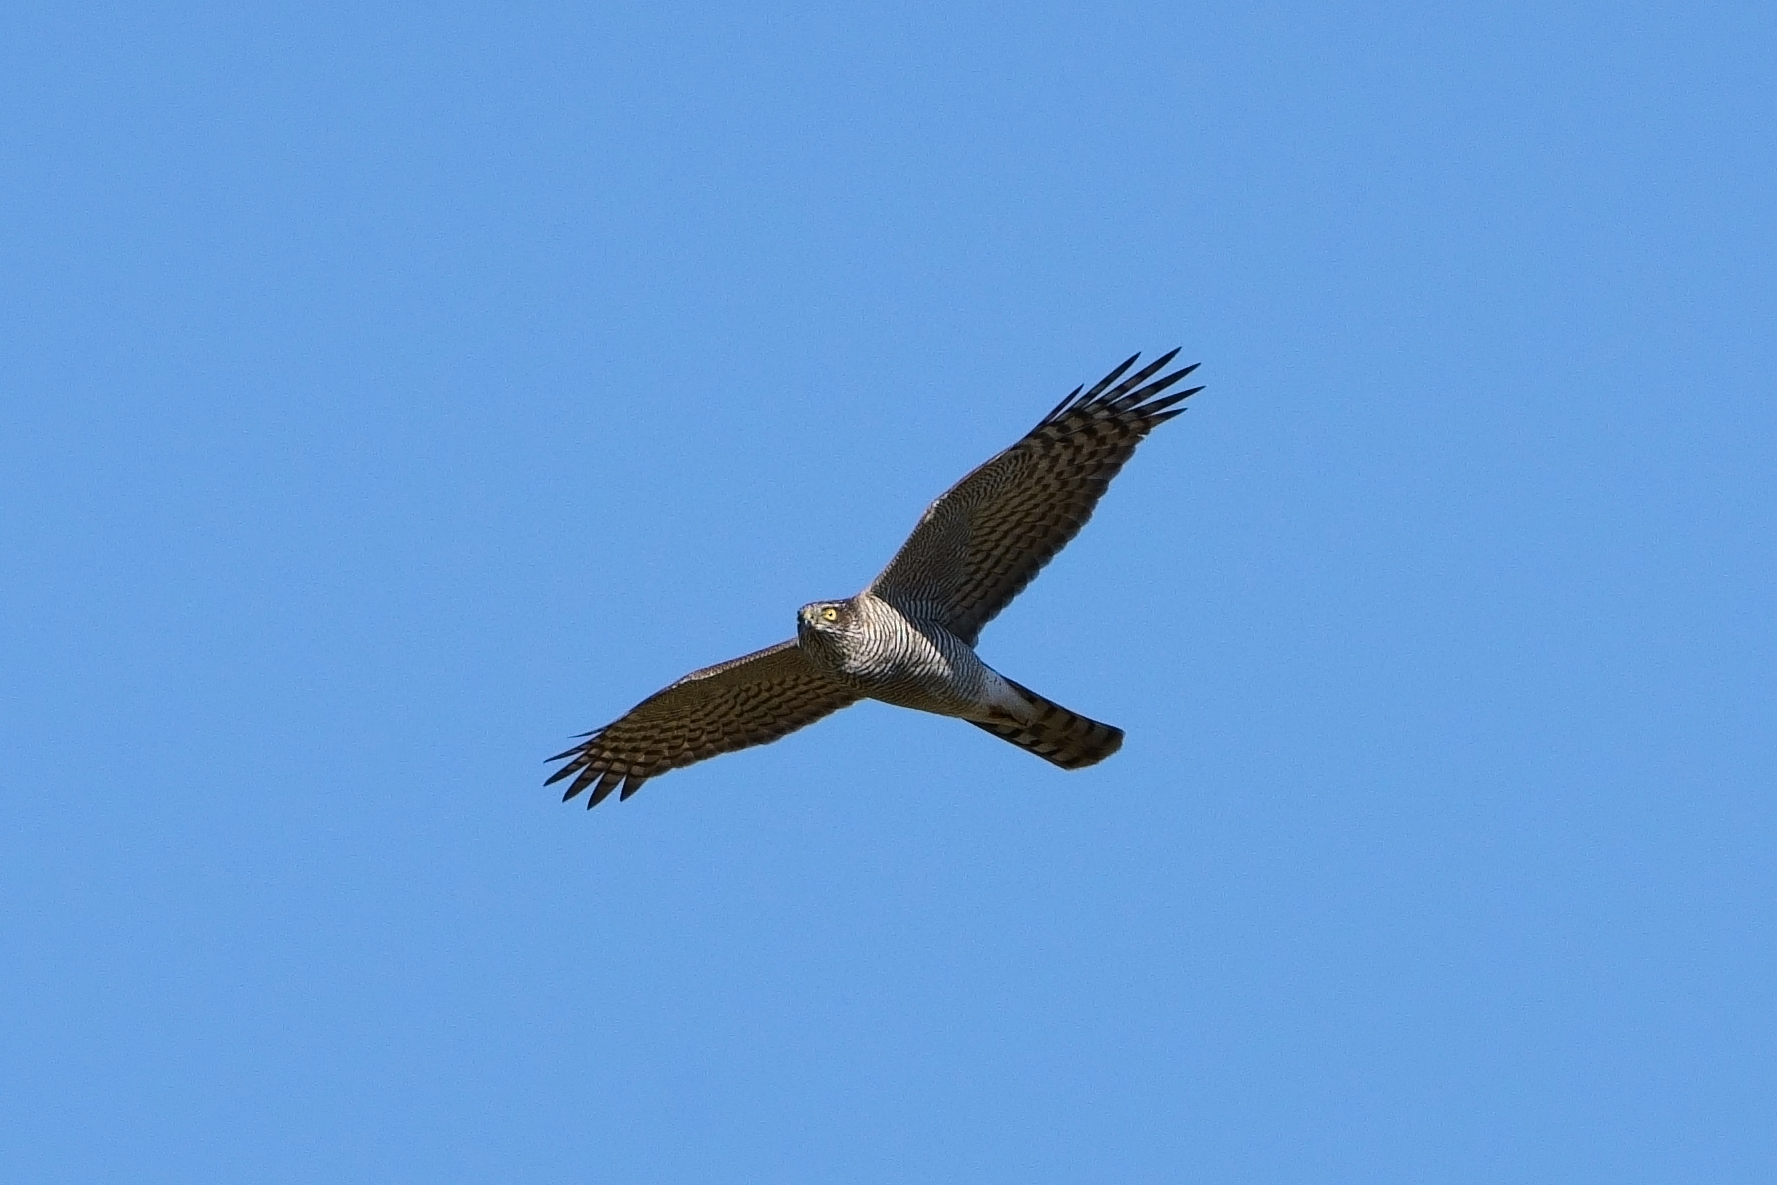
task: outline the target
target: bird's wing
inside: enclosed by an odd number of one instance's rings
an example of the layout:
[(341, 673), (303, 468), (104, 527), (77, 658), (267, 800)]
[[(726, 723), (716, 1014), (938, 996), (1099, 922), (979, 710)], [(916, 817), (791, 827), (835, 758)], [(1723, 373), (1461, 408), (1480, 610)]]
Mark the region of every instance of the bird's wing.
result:
[(621, 798), (627, 799), (650, 777), (726, 752), (771, 742), (862, 698), (808, 662), (792, 640), (690, 674), (647, 699), (618, 720), (591, 733), (584, 742), (548, 760), (567, 760), (545, 784), (573, 776), (564, 801), (591, 786), (588, 807), (597, 805), (621, 785)]
[(1153, 379), (1178, 353), (1177, 349), (1124, 378), (1138, 356), (1130, 358), (1083, 395), (1078, 387), (1022, 439), (966, 476), (928, 508), (908, 540), (867, 591), (937, 622), (972, 645), (984, 625), (999, 613), (1085, 524), (1108, 485), (1148, 432), (1184, 409), (1167, 410), (1202, 387), (1162, 396), (1164, 391), (1197, 368), (1193, 365)]

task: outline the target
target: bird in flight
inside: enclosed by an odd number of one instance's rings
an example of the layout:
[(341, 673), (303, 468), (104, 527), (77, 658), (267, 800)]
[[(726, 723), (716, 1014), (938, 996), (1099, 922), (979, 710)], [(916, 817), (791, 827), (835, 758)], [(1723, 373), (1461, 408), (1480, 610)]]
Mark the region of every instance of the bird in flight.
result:
[(1164, 393), (1197, 368), (1194, 364), (1154, 378), (1178, 354), (1176, 349), (1130, 374), (1135, 355), (1089, 389), (1075, 389), (1018, 442), (974, 470), (929, 506), (899, 553), (865, 590), (847, 599), (806, 604), (798, 612), (796, 637), (757, 652), (690, 673), (549, 761), (566, 761), (545, 784), (571, 778), (564, 802), (589, 789), (589, 809), (618, 789), (625, 800), (650, 778), (719, 754), (773, 741), (864, 698), (963, 719), (1064, 769), (1083, 768), (1110, 756), (1122, 745), (1123, 730), (1075, 714), (992, 670), (974, 652), (979, 633), (1083, 527), (1111, 481), (1149, 432), (1184, 409), (1173, 407), (1202, 387)]

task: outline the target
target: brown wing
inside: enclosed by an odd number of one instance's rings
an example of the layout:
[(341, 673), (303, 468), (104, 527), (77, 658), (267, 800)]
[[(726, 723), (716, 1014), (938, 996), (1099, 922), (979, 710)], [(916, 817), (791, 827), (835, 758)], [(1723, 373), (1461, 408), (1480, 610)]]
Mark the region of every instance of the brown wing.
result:
[(566, 801), (591, 786), (588, 808), (597, 805), (621, 784), (621, 799), (627, 799), (650, 777), (726, 752), (771, 742), (862, 698), (808, 663), (793, 640), (692, 673), (642, 702), (620, 719), (591, 733), (583, 743), (552, 758), (567, 761), (545, 784), (574, 776), (562, 799)]
[(969, 474), (928, 508), (912, 535), (868, 590), (902, 607), (925, 615), (973, 645), (979, 633), (1083, 527), (1112, 479), (1152, 428), (1183, 411), (1167, 409), (1203, 388), (1199, 387), (1155, 398), (1197, 367), (1193, 365), (1148, 381), (1179, 353), (1176, 349), (1128, 377), (1121, 378), (1140, 355), (1130, 358), (1083, 395), (1078, 387), (1021, 440)]

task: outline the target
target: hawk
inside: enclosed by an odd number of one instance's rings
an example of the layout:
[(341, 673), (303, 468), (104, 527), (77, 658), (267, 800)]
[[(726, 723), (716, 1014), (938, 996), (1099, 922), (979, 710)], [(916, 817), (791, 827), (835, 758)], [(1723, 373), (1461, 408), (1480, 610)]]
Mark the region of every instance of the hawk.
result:
[(1173, 406), (1203, 388), (1164, 393), (1197, 368), (1193, 365), (1154, 378), (1177, 355), (1176, 349), (1129, 375), (1136, 354), (1087, 391), (1077, 387), (1018, 442), (977, 468), (929, 506), (899, 553), (865, 590), (845, 600), (817, 601), (799, 609), (796, 638), (687, 675), (549, 761), (566, 761), (545, 784), (571, 778), (564, 802), (589, 789), (589, 809), (618, 789), (625, 800), (651, 777), (730, 751), (768, 743), (864, 698), (963, 719), (1066, 770), (1087, 767), (1111, 755), (1122, 745), (1123, 731), (1074, 713), (995, 672), (974, 650), (980, 632), (1084, 526), (1111, 480), (1155, 427), (1185, 410)]

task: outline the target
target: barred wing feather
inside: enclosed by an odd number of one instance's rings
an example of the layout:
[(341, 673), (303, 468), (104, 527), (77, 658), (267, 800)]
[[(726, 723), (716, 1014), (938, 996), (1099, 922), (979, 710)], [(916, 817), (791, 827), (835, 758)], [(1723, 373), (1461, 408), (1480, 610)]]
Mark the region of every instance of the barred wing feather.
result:
[(935, 621), (972, 645), (981, 631), (1085, 525), (1108, 485), (1151, 430), (1184, 410), (1173, 406), (1203, 388), (1162, 393), (1196, 369), (1194, 365), (1154, 378), (1178, 353), (1176, 349), (1124, 378), (1139, 356), (1131, 357), (1087, 392), (1078, 387), (1022, 439), (975, 470), (930, 505), (906, 543), (867, 591)]
[(643, 701), (620, 719), (587, 735), (586, 741), (548, 760), (567, 760), (546, 782), (552, 783), (572, 776), (564, 802), (590, 787), (589, 809), (621, 787), (621, 799), (628, 799), (648, 778), (727, 752), (771, 742), (857, 701), (860, 696), (810, 665), (792, 640), (692, 673)]

